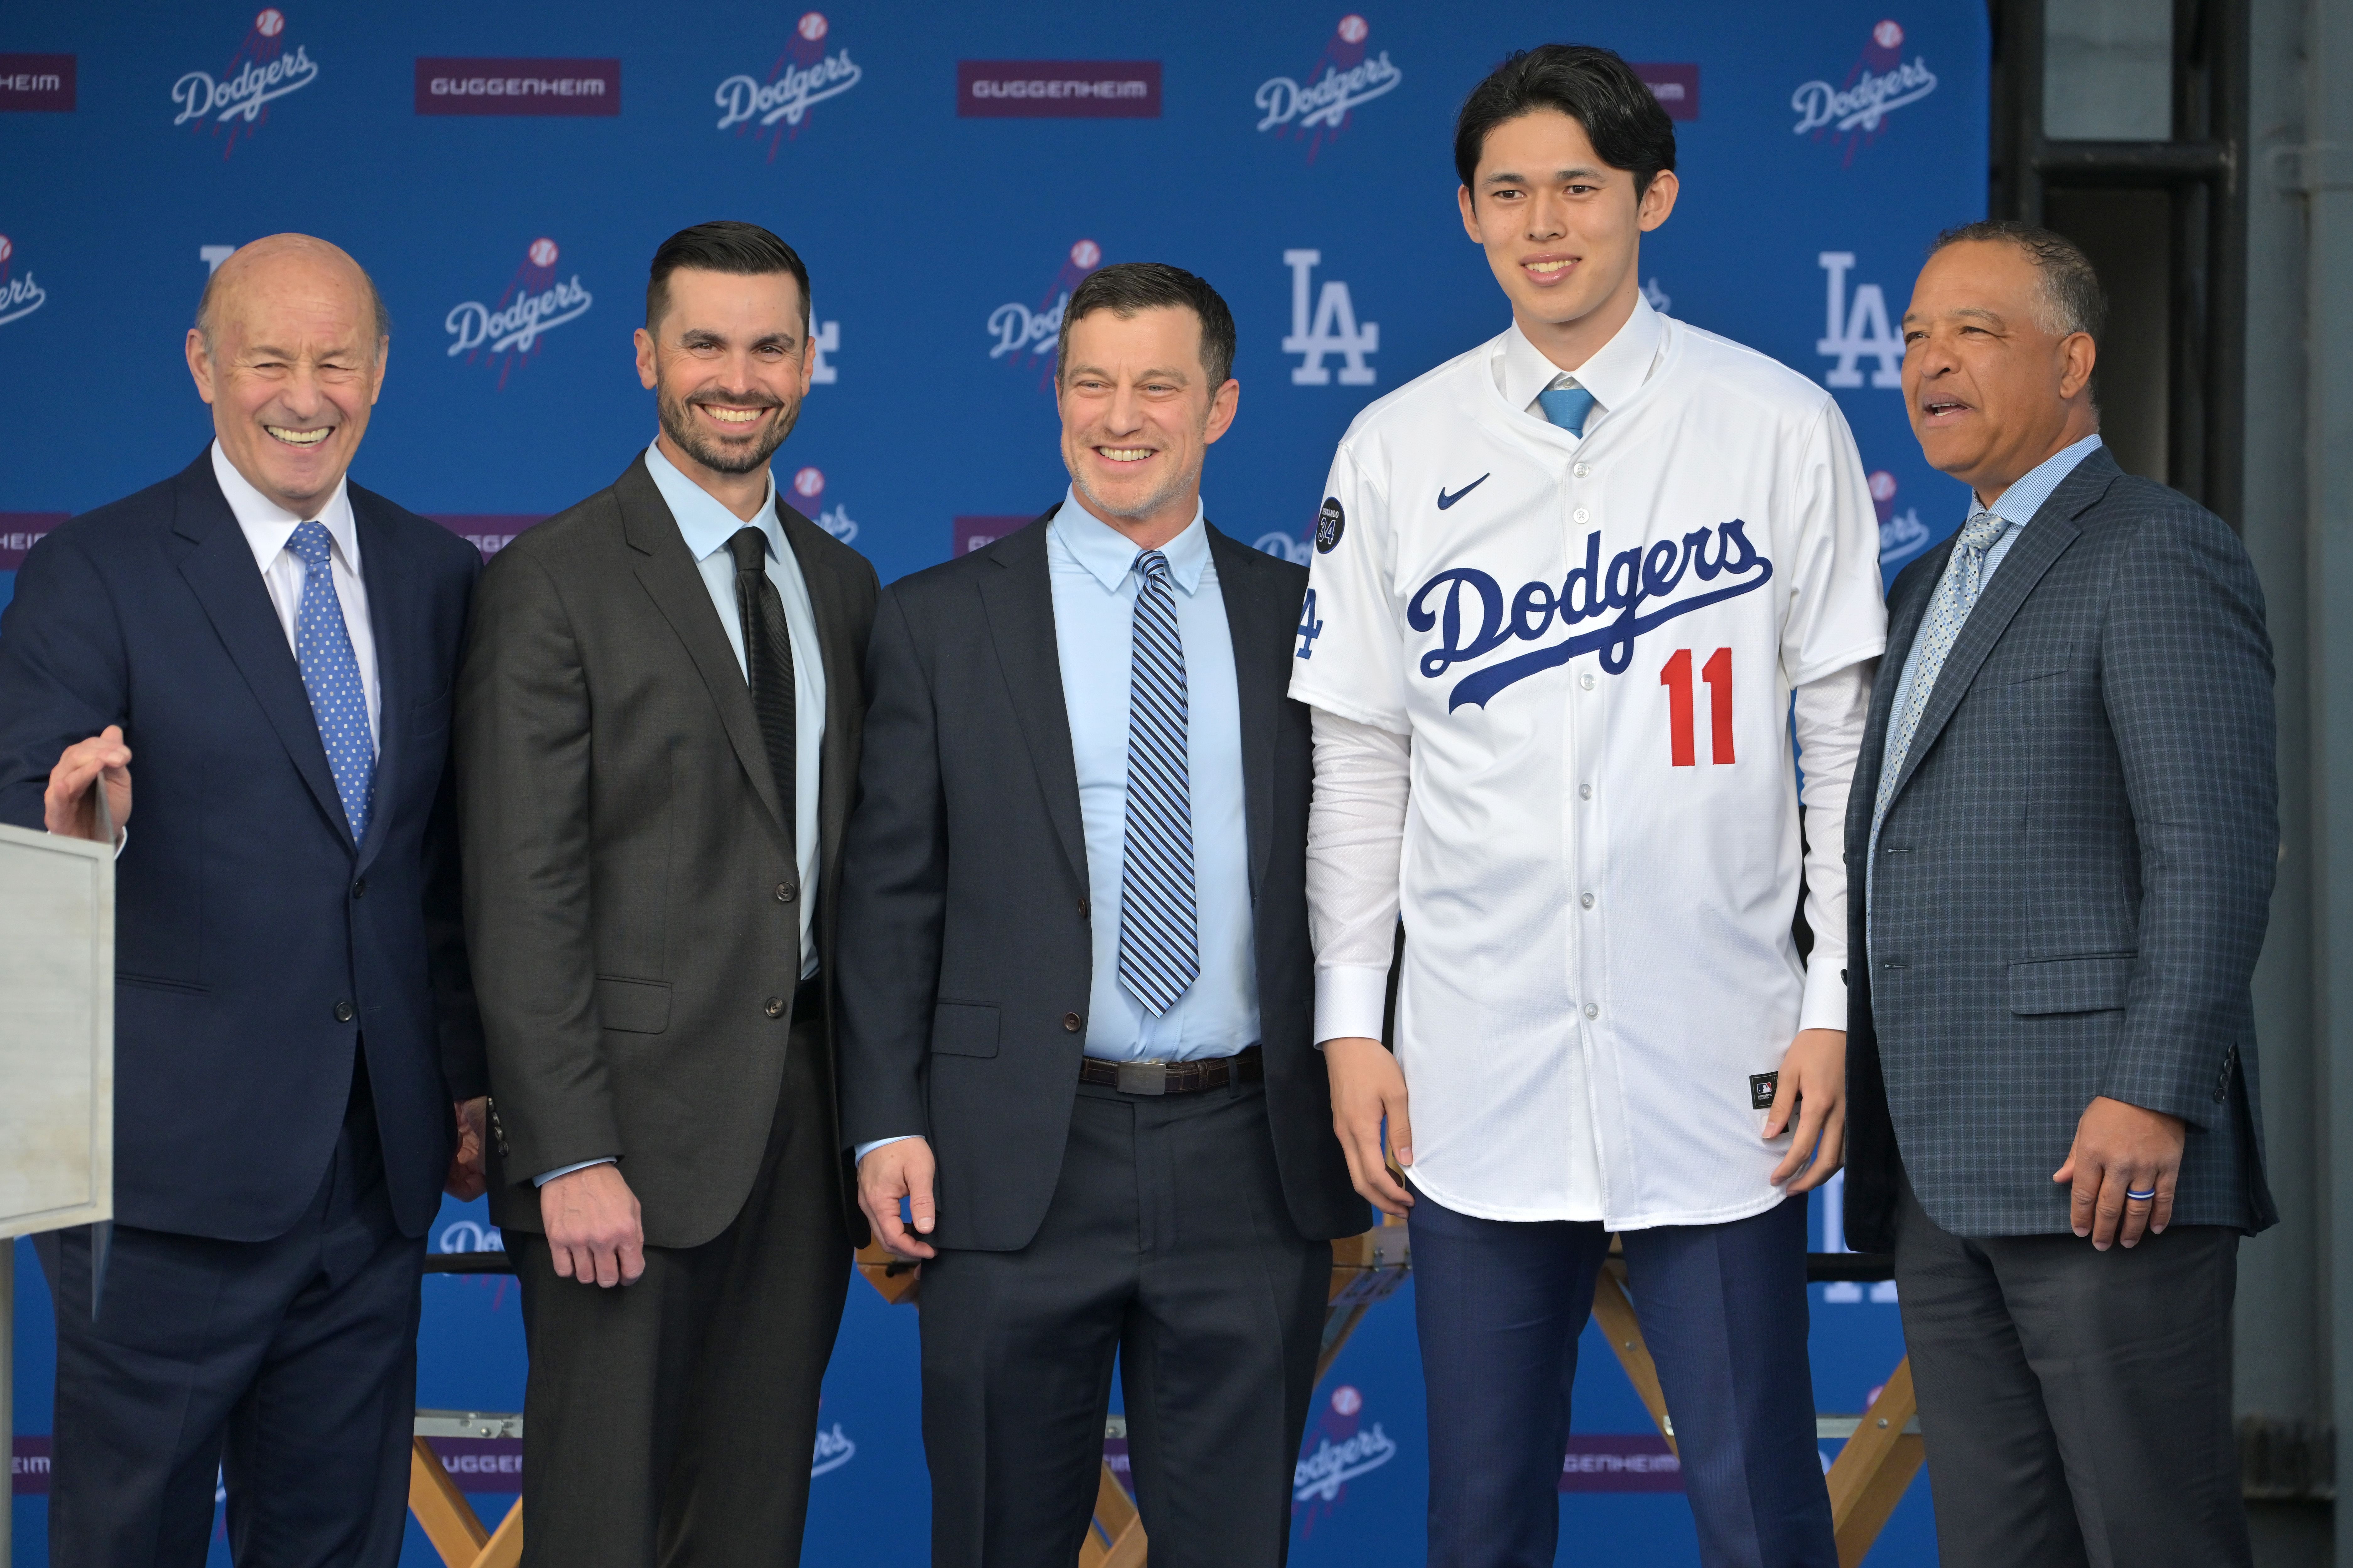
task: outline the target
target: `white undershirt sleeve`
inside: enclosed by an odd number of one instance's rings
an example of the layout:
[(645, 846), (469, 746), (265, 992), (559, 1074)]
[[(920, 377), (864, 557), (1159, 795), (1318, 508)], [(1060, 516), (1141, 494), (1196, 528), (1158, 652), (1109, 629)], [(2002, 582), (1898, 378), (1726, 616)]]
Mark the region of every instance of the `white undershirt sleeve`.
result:
[(1400, 855), (1409, 790), (1409, 737), (1315, 708), (1312, 710), (1315, 774), (1306, 850), (1306, 891), (1316, 960), (1314, 1038), (1318, 1046), (1335, 1037), (1380, 1037), (1398, 910)]
[(1799, 1018), (1799, 1028), (1847, 1028), (1847, 876), (1844, 856), (1845, 813), (1877, 665), (1875, 658), (1852, 665), (1794, 689), (1794, 726), (1803, 779), (1801, 801), (1807, 837), (1805, 916), (1813, 934)]

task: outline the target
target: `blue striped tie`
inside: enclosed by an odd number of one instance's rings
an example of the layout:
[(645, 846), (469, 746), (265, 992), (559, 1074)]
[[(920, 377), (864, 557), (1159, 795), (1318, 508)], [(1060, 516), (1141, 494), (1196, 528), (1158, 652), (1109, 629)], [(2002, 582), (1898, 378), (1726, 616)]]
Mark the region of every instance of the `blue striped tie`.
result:
[(1550, 388), (1539, 393), (1537, 400), (1548, 422), (1581, 438), (1587, 422), (1597, 402), (1595, 395), (1582, 387)]
[(331, 537), (322, 523), (311, 520), (296, 527), (286, 547), (304, 563), (304, 581), (296, 620), (297, 661), (354, 844), (364, 839), (371, 811), (375, 754), (364, 685), (331, 571)]
[(1118, 973), (1124, 986), (1155, 1016), (1166, 1015), (1198, 974), (1199, 965), (1187, 757), (1188, 711), (1183, 648), (1176, 615), (1169, 564), (1160, 551), (1142, 551), (1133, 566), (1139, 579), (1132, 631), (1129, 744)]

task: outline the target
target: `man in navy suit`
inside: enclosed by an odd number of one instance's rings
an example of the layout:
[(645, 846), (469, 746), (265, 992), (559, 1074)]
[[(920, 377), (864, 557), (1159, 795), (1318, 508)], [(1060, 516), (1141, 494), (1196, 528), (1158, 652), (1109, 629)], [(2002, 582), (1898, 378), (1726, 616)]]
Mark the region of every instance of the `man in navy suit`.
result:
[(216, 1472), (226, 1472), (231, 1547), (239, 1565), (391, 1565), (402, 1543), (423, 1238), (443, 1191), (480, 1194), (482, 1050), (459, 923), (448, 731), (450, 687), (479, 559), (461, 540), (344, 479), (384, 380), (389, 331), (374, 285), (348, 255), (313, 237), (280, 234), (237, 251), (208, 283), (185, 353), (216, 440), (178, 476), (65, 524), (28, 552), (0, 628), (0, 821), (95, 838), (94, 785), (108, 790), (117, 833), (116, 1205), (111, 1253), (84, 1228), (46, 1239), (58, 1332), (50, 1561), (80, 1568), (202, 1563), (209, 1547)]
[(1850, 1161), (1845, 1230), (1860, 1247), (1893, 1250), (1945, 1564), (2217, 1568), (2251, 1562), (2232, 1424), (2231, 1321), (2238, 1241), (2277, 1219), (2264, 1176), (2251, 977), (2263, 942), (2278, 851), (2272, 663), (2262, 589), (2244, 547), (2222, 520), (2163, 485), (2125, 473), (2101, 442), (2093, 377), (2105, 304), (2090, 262), (2063, 237), (2012, 223), (1976, 223), (1941, 236), (1904, 316), (1905, 402), (1927, 461), (1971, 487), (1970, 511), (1952, 541), (1905, 568), (1889, 595), (1889, 636), (1848, 805)]

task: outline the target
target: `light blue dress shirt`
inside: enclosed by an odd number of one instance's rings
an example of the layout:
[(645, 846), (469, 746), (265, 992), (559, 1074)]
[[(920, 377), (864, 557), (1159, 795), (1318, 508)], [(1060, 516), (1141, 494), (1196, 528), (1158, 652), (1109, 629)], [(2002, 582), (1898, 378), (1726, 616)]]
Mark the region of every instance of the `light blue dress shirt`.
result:
[[(791, 646), (796, 690), (795, 842), (799, 886), (803, 979), (814, 973), (818, 963), (812, 933), (820, 848), (817, 815), (826, 707), (826, 684), (813, 607), (797, 560), (786, 542), (776, 510), (773, 472), (761, 509), (748, 523), (678, 469), (655, 443), (645, 450), (645, 463), (697, 565), (738, 663), (748, 683), (744, 636), (735, 594), (736, 569), (728, 541), (745, 525), (759, 528), (768, 542), (767, 571), (782, 603)], [(610, 1159), (586, 1161), (537, 1175), (536, 1185)]]
[(1112, 1060), (1178, 1060), (1231, 1055), (1259, 1041), (1259, 1016), (1237, 680), (1230, 633), (1201, 509), (1179, 536), (1162, 547), (1176, 590), (1176, 613), (1184, 650), (1188, 710), (1187, 762), (1192, 813), (1199, 974), (1167, 1013), (1155, 1017), (1119, 982), (1118, 961), (1125, 829), (1132, 623), (1139, 580), (1132, 568), (1141, 552), (1131, 540), (1084, 510), (1074, 494), (1068, 494), (1048, 530), (1048, 562), (1060, 666), (1082, 807), (1092, 906), (1092, 983), (1084, 1052)]
[[(1968, 517), (1982, 510), (2000, 517), (2007, 526), (1987, 553), (1980, 578), (1979, 599), (2019, 535), (2056, 489), (2090, 453), (2104, 444), (2096, 432), (2056, 452), (2006, 489), (1995, 502), (1981, 508), (1972, 508)], [(1915, 637), (1901, 671), (1889, 712), (1903, 712), (1916, 670), (1921, 644)], [(1874, 825), (1869, 848), (1867, 874), (1875, 879), (1878, 829)], [(1890, 761), (1883, 750), (1881, 766), (1883, 773)], [(1894, 726), (1889, 725), (1888, 737), (1892, 739)]]

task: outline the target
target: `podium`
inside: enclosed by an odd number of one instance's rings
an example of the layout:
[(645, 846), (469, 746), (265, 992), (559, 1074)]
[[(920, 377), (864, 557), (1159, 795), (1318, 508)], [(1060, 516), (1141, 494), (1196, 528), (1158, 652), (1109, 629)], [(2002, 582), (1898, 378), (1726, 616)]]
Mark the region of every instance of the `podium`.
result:
[[(114, 871), (112, 848), (103, 844), (0, 826), (0, 1456), (13, 1477), (15, 1237), (37, 1232), (110, 1220), (112, 1215)], [(0, 1565), (10, 1562), (13, 1506), (0, 1509)]]

